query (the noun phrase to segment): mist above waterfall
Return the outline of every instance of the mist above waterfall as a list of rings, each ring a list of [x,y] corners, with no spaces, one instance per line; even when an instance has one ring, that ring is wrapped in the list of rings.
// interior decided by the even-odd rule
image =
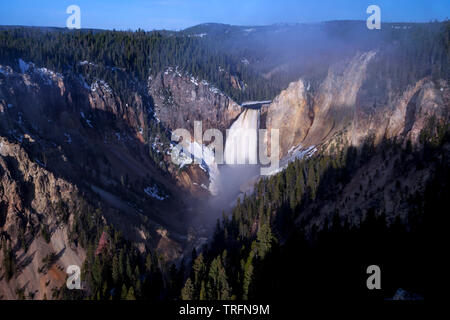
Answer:
[[[245,108],[236,120],[227,131],[224,153],[225,164],[219,166],[219,173],[218,184],[219,196],[215,197],[210,201],[212,205],[218,206],[224,210],[228,210],[236,200],[239,195],[249,191],[247,182],[259,176],[258,153],[258,136],[260,109]]]
[[[214,173],[213,186],[210,185],[210,190],[214,189],[216,191],[208,201],[203,206],[199,211],[204,212],[198,218],[195,223],[201,222],[202,225],[208,226],[213,226],[223,212],[228,213],[236,202],[238,197],[242,197],[244,193],[250,193],[253,184],[260,175],[260,167],[258,164],[258,135],[260,111],[259,109],[244,108],[239,116],[227,131],[224,153],[224,164],[213,164],[215,169]]]

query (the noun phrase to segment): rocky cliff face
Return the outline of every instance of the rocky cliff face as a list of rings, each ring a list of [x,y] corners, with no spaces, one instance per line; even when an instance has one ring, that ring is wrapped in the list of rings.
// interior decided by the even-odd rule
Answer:
[[[312,111],[308,99],[308,93],[303,80],[299,80],[299,81],[291,83],[287,89],[282,91],[274,100],[267,109],[266,126],[269,129],[279,129],[280,143],[280,154],[285,155],[291,147],[297,145],[304,140],[311,126],[312,120]]]
[[[194,121],[202,121],[203,130],[211,128],[222,130],[228,129],[233,121],[237,118],[241,111],[240,106],[212,85],[203,80],[199,80],[193,76],[187,75],[176,69],[168,68],[166,71],[159,74],[149,83],[149,91],[154,101],[156,115],[166,126],[172,130],[179,128],[188,129],[193,135]]]
[[[62,74],[19,60],[20,73],[7,66],[0,66],[0,244],[5,243],[0,252],[0,262],[11,255],[15,271],[9,276],[7,270],[0,270],[0,298],[13,299],[25,294],[37,299],[52,298],[52,290],[63,287],[66,277],[65,270],[70,264],[82,266],[86,254],[85,250],[75,243],[71,235],[73,223],[83,203],[93,204],[93,208],[101,210],[104,223],[113,225],[142,252],[152,247],[168,261],[175,261],[181,257],[183,249],[195,244],[195,238],[182,236],[188,232],[187,218],[196,213],[189,204],[194,199],[207,197],[208,174],[197,165],[189,166],[182,170],[170,162],[170,146],[162,136],[177,128],[192,129],[194,120],[202,121],[204,130],[210,128],[227,129],[240,113],[241,107],[210,84],[169,69],[147,83],[137,83],[129,78],[127,90],[121,92],[115,91],[110,84],[100,79],[88,79],[70,72]],[[164,129],[155,129],[159,120]],[[128,75],[124,72],[119,75],[127,80]]]
[[[1,96],[0,103],[3,107],[5,117],[1,118],[3,131],[14,130],[15,123],[6,123],[19,114],[23,122],[18,124],[24,126],[28,125],[37,131],[46,131],[49,127],[56,128],[66,126],[69,131],[75,127],[84,131],[92,129],[97,130],[93,122],[97,120],[99,124],[110,123],[112,118],[123,129],[127,126],[133,136],[142,141],[147,111],[150,107],[149,101],[136,90],[132,91],[127,103],[117,95],[105,81],[97,80],[88,85],[83,77],[70,74],[66,75],[59,74],[45,68],[37,68],[30,62],[25,73],[7,72],[3,73],[3,79],[1,79]],[[51,123],[57,121],[57,126]],[[9,67],[3,67],[6,71]]]
[[[17,297],[20,292],[26,292],[37,299],[51,298],[53,289],[59,289],[65,282],[65,271],[69,265],[77,265],[81,266],[85,255],[85,250],[69,241],[69,233],[80,199],[77,187],[46,170],[42,165],[31,160],[27,152],[18,144],[0,136],[0,239],[4,246],[12,249],[14,269],[15,274],[11,279],[7,274],[8,270],[3,270],[0,280],[0,296],[4,299],[11,299]],[[44,260],[54,253],[58,257],[57,262],[45,268]],[[2,248],[0,255],[1,261],[5,260],[6,248]],[[48,239],[43,237],[44,233],[48,233]]]
[[[396,99],[396,108],[388,110],[389,118],[388,124],[386,127],[386,136],[391,137],[400,136],[409,138],[413,141],[417,141],[419,137],[419,133],[426,124],[426,120],[433,116],[439,119],[448,119],[450,103],[450,91],[447,82],[443,80],[433,81],[430,79],[422,79],[406,90],[401,96]]]
[[[327,76],[319,88],[316,96],[315,94],[313,108],[314,118],[311,128],[309,129],[308,136],[305,140],[305,144],[309,145],[320,142],[341,129],[352,119],[355,111],[357,95],[366,76],[367,64],[375,57],[375,52],[369,52],[357,56],[347,63],[337,65],[330,70]]]
[[[0,298],[17,298],[23,293],[35,298],[52,298],[52,289],[61,287],[65,284],[67,266],[73,264],[81,266],[86,252],[71,239],[72,221],[79,212],[80,204],[87,203],[100,210],[105,224],[111,224],[122,231],[125,237],[136,245],[139,251],[145,252],[146,248],[153,248],[170,260],[177,260],[182,253],[180,243],[186,242],[181,235],[188,231],[184,221],[190,213],[186,202],[192,198],[187,191],[191,188],[206,193],[200,186],[207,178],[202,170],[193,168],[179,173],[167,159],[166,150],[154,141],[150,141],[147,131],[153,114],[151,100],[144,85],[142,90],[137,86],[131,86],[125,98],[100,79],[95,80],[88,84],[84,78],[70,73],[62,75],[27,63],[27,68],[20,73],[7,66],[0,66],[0,238],[2,245],[0,252],[0,261],[3,262],[8,247],[15,266],[11,279],[3,268],[0,272]],[[162,154],[161,161],[167,161],[164,167],[149,157],[149,150]],[[51,264],[47,263],[50,256],[54,258]],[[160,230],[170,230],[162,236]]]
[[[358,146],[369,134],[374,136],[376,141],[380,141],[384,137],[410,138],[413,142],[417,141],[419,133],[429,118],[434,116],[442,120],[447,120],[450,104],[448,83],[444,80],[433,80],[425,78],[411,84],[402,92],[394,90],[390,84],[390,79],[383,79],[383,88],[376,96],[368,88],[372,86],[379,85],[367,71],[371,63],[376,64],[375,58],[376,52],[370,52],[359,54],[349,61],[340,63],[330,68],[327,76],[316,90],[312,91],[305,89],[305,84],[303,79],[293,83],[276,98],[268,108],[266,125],[268,129],[280,129],[280,156],[286,156],[291,148],[301,144],[302,148],[320,145],[326,141],[330,141],[339,136],[339,144],[346,142]]]

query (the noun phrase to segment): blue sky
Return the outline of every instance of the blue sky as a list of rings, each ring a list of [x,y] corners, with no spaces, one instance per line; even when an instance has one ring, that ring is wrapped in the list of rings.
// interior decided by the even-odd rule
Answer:
[[[366,9],[370,4],[375,4],[381,7],[381,21],[401,21],[408,22],[419,21],[424,22],[436,19],[443,20],[450,16],[450,0],[444,0],[328,0],[120,0],[38,0],[0,0],[0,25],[56,26],[65,27],[67,17],[66,8],[73,3],[81,7],[81,28],[96,28],[121,30],[142,28],[146,30],[163,29],[177,30],[205,22],[214,22],[241,25],[263,25],[284,22],[314,22],[330,20],[355,19],[367,19]]]

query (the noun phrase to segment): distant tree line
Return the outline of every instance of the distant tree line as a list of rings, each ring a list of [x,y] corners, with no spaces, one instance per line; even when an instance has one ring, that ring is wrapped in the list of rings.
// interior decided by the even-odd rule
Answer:
[[[156,32],[145,32],[141,30],[133,32],[104,31],[100,32],[88,31],[50,32],[32,28],[17,28],[0,31],[0,63],[17,66],[18,58],[35,63],[61,73],[71,71],[77,74],[85,74],[87,68],[98,77],[103,79],[114,86],[119,81],[120,71],[124,71],[130,75],[132,79],[146,82],[149,76],[154,76],[165,68],[178,66],[183,71],[210,82],[239,102],[244,100],[272,98],[280,89],[237,61],[235,57],[222,53],[216,46],[199,38],[173,34],[166,35]],[[242,90],[234,87],[229,78],[224,75],[234,75],[246,84],[246,88]],[[96,64],[98,68],[88,64],[79,64],[84,61]]]

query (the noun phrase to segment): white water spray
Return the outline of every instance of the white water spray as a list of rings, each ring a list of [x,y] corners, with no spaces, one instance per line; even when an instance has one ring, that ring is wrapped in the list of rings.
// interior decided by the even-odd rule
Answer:
[[[224,156],[225,163],[230,165],[239,164],[257,164],[258,158],[258,132],[260,111],[257,109],[245,109],[238,118],[227,131],[227,136],[225,145]]]

